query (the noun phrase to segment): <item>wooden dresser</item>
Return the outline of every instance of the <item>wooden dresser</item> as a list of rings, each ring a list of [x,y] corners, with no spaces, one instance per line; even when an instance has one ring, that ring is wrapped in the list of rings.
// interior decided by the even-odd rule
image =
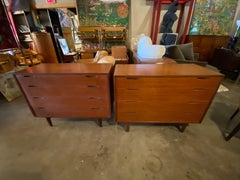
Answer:
[[[14,76],[23,93],[34,116],[39,117],[46,117],[47,120],[50,126],[52,126],[51,117],[73,117],[94,118],[98,118],[99,125],[101,126],[102,122],[102,118],[107,118],[111,117],[111,107],[110,84],[110,80],[112,69],[112,64],[83,64],[41,64],[15,73]]]
[[[115,107],[116,115],[116,121],[119,123],[125,123],[125,128],[128,132],[130,123],[169,123],[176,124],[180,131],[184,131],[188,123],[200,123],[203,119],[215,95],[223,77],[223,75],[221,74],[200,66],[192,64],[139,64],[119,65],[121,64],[115,66],[114,79]]]

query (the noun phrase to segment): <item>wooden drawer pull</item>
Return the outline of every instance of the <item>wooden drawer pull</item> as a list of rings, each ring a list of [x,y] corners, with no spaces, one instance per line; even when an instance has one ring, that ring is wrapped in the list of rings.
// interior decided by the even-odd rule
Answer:
[[[137,101],[132,100],[128,100],[125,102],[130,103],[135,103]]]
[[[203,80],[208,79],[210,78],[208,77],[197,77],[197,79]]]
[[[139,90],[136,88],[127,88],[127,90],[134,91]]]
[[[124,112],[127,114],[136,114],[136,112]]]
[[[93,107],[93,108],[90,109],[92,110],[99,110],[101,109],[97,107]]]
[[[132,80],[138,80],[140,78],[136,77],[128,77],[125,79]]]
[[[98,97],[89,97],[89,100],[100,100],[102,98]]]
[[[35,85],[29,85],[27,86],[32,88],[33,87],[38,87]]]
[[[203,88],[198,88],[194,89],[194,91],[205,91],[205,89]]]
[[[97,76],[95,75],[86,75],[87,78],[95,78]]]
[[[88,85],[89,88],[98,88],[98,86],[96,85]]]

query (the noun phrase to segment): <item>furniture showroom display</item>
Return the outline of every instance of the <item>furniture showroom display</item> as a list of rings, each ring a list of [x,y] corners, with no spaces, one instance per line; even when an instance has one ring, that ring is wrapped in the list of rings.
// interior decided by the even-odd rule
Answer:
[[[25,70],[16,72],[14,75],[21,90],[25,97],[34,116],[39,117],[46,117],[47,120],[50,126],[52,126],[51,117],[65,117],[98,118],[99,125],[102,126],[102,118],[110,118],[111,116],[110,80],[112,69],[112,64],[86,64],[82,63],[62,64],[50,64],[42,64],[34,66]]]
[[[163,123],[176,124],[176,125],[180,131],[184,131],[188,123],[201,123],[213,99],[222,80],[223,76],[222,74],[218,73],[201,66],[192,64],[129,64],[125,65],[121,64],[116,64],[114,75],[114,86],[115,104],[116,122],[125,124],[125,130],[129,132],[129,123]]]

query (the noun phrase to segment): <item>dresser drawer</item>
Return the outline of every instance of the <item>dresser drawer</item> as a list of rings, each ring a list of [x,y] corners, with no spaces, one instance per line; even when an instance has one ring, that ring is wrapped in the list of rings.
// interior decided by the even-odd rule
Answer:
[[[120,88],[166,88],[170,89],[175,88],[183,88],[187,87],[191,88],[199,88],[206,87],[214,90],[221,80],[221,78],[217,77],[171,77],[173,78],[167,77],[116,77],[115,80],[115,87]]]
[[[203,117],[204,117],[204,113],[202,112],[195,113],[185,112],[184,113],[168,112],[161,111],[155,112],[157,111],[151,112],[147,111],[141,112],[132,112],[128,111],[130,112],[118,112],[116,117],[116,121],[119,122],[129,122],[127,123],[135,122],[144,123],[142,122],[157,123],[199,123],[201,122]],[[175,114],[170,116],[169,113]]]
[[[171,88],[173,89],[167,88],[149,88],[145,87],[147,88],[119,88],[115,89],[115,96],[117,100],[144,100],[148,101],[159,100],[160,102],[165,101],[185,101],[190,99],[191,100],[208,101],[212,98],[215,93],[216,89],[200,88],[193,88],[189,87],[181,88]]]
[[[178,113],[187,112],[193,112],[206,111],[207,108],[209,104],[206,102],[190,101],[190,100],[187,102],[170,102],[166,101],[161,103],[160,101],[119,101],[117,105],[117,112],[143,112],[147,110],[150,111],[169,111]],[[171,116],[171,114],[168,115]]]
[[[68,104],[79,108],[88,107],[98,106],[99,107],[107,107],[107,106],[110,102],[110,98],[96,97],[79,96],[73,97],[75,96],[67,96],[69,97],[63,96],[60,97],[56,96],[35,96],[28,99],[32,107],[46,106],[62,106],[62,104]],[[49,102],[51,102],[51,105],[49,105]]]
[[[106,95],[106,92],[109,92],[109,86],[90,85],[86,85],[78,86],[79,85],[71,86],[60,86],[53,84],[46,86],[38,85],[34,85],[22,86],[22,88],[24,92],[26,95],[31,97],[34,96],[87,96],[92,97],[98,96],[96,97],[101,97],[104,95]]]
[[[61,75],[17,75],[17,78],[21,85],[25,86],[32,85],[37,85],[46,86],[50,85],[63,86],[74,86],[77,84],[78,86],[85,85],[92,85],[90,84],[98,85],[104,85],[108,83],[108,79],[106,75]]]
[[[73,117],[92,118],[97,118],[104,117],[108,118],[111,117],[111,111],[112,110],[98,107],[87,108],[81,109],[76,109],[71,107],[73,106],[67,106],[63,109],[60,109],[48,107],[39,107],[34,109],[34,115],[37,117]]]

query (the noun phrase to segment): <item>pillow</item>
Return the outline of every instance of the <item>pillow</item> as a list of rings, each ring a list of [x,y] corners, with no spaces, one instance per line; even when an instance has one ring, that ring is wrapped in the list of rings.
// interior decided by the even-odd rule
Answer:
[[[177,45],[179,49],[180,49],[182,53],[185,58],[185,60],[195,60],[194,55],[193,48],[193,44],[191,41],[190,43],[182,44]]]
[[[168,46],[167,49],[167,57],[174,59],[178,59],[185,60],[185,58],[179,47],[175,45],[171,46]]]

